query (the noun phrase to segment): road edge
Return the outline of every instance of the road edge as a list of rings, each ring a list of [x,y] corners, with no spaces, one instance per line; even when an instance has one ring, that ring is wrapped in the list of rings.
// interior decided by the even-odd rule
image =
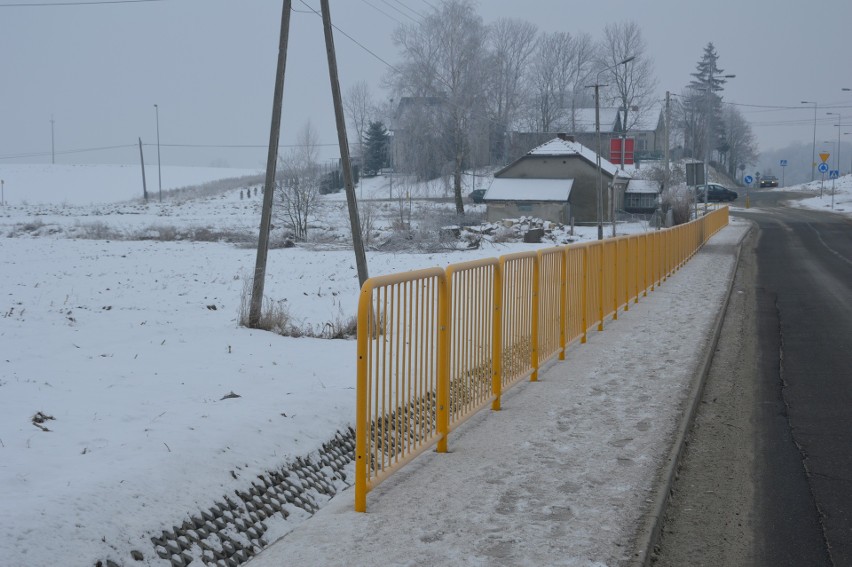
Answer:
[[[736,244],[736,254],[732,272],[722,305],[717,314],[712,328],[711,339],[705,349],[691,388],[688,405],[682,417],[669,452],[665,459],[657,485],[652,505],[641,524],[634,539],[634,550],[629,565],[646,567],[650,565],[653,554],[653,548],[659,539],[664,514],[669,501],[677,470],[684,452],[688,435],[692,427],[708,376],[711,363],[721,335],[721,331],[728,308],[742,251],[742,245],[747,236],[755,229],[756,224],[752,221],[743,218],[749,225],[742,234]]]

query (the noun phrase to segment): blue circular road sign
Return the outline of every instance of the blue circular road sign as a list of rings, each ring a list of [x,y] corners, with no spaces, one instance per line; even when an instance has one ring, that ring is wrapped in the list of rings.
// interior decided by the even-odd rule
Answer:
[[[828,172],[829,168],[829,166],[824,162],[823,162],[818,165],[818,168],[817,168],[820,173],[824,173]]]
[[[749,185],[753,183],[753,177],[750,175],[746,175],[743,179],[745,183]]]

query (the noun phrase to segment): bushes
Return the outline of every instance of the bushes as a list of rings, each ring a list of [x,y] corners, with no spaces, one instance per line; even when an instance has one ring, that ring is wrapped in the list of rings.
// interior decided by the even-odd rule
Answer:
[[[319,330],[315,330],[312,324],[301,324],[291,315],[289,304],[284,300],[274,300],[265,296],[262,303],[259,323],[255,328],[294,338],[304,337],[330,339],[341,339],[355,337],[357,330],[357,318],[340,315],[332,321],[325,322]],[[252,289],[252,279],[245,276],[240,301],[238,319],[241,326],[248,327]]]

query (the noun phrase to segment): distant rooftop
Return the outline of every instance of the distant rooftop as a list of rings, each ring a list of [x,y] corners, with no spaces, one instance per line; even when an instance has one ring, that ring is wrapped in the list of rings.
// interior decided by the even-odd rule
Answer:
[[[515,178],[495,178],[483,198],[487,201],[552,201],[567,202],[570,195],[574,180],[570,179]]]
[[[529,151],[527,155],[551,155],[555,156],[574,155],[578,155],[596,165],[597,153],[583,145],[577,142],[572,142],[559,138],[555,138]],[[601,157],[601,169],[612,176],[630,177],[630,174],[625,170],[621,170],[615,165],[605,158]]]

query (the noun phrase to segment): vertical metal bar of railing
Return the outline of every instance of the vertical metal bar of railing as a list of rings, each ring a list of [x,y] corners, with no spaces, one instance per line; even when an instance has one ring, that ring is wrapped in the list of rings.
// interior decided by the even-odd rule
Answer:
[[[530,322],[530,358],[530,366],[533,370],[530,374],[530,382],[535,382],[538,378],[538,360],[539,338],[539,330],[541,327],[538,320],[539,314],[539,307],[538,300],[540,291],[541,279],[541,265],[538,260],[538,253],[533,258],[533,274],[532,285],[530,290],[532,297],[532,318]]]
[[[581,343],[587,343],[587,333],[589,326],[588,318],[589,308],[589,261],[589,246],[583,246],[583,261],[581,274],[582,284],[582,298],[581,302],[582,316],[582,336]]]
[[[497,261],[494,266],[493,285],[492,334],[492,391],[495,397],[491,407],[495,412],[501,409],[503,354],[503,340],[502,336],[503,324],[503,271],[501,262]]]

